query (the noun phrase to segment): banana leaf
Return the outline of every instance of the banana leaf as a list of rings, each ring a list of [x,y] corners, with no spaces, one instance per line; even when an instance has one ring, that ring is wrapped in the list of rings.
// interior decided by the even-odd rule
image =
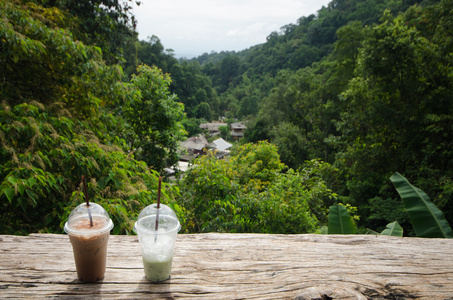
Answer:
[[[328,234],[355,234],[355,228],[354,223],[346,207],[339,205],[333,205],[335,206],[330,206],[329,210],[328,225]]]
[[[409,215],[412,224],[418,237],[435,238],[453,238],[453,233],[450,226],[446,220],[442,211],[434,204],[430,200],[427,194],[418,188],[409,183],[409,181],[403,176],[397,172],[390,178],[400,196]]]
[[[374,230],[368,228],[366,234],[369,235],[380,235],[382,234]]]
[[[399,221],[394,221],[394,222],[387,224],[386,229],[383,230],[380,235],[394,236],[401,237],[403,236],[403,229],[398,222]]]

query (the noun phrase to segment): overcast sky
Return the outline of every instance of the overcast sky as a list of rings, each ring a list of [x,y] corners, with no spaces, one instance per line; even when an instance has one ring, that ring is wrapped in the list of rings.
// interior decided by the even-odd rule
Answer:
[[[138,24],[139,40],[146,40],[153,35],[157,36],[161,41],[165,49],[174,49],[176,58],[184,56],[189,58],[213,51],[240,51],[265,42],[268,35],[274,31],[279,32],[281,27],[291,23],[295,25],[300,17],[316,14],[318,10],[327,5],[332,0],[142,0],[140,6],[135,6],[134,11]]]

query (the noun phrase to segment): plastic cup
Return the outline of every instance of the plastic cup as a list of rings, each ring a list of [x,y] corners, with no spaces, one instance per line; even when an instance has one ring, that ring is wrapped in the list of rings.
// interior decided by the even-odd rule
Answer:
[[[68,235],[73,248],[74,257],[78,276],[81,281],[86,282],[96,282],[104,277],[106,265],[107,245],[111,229],[113,228],[113,223],[108,214],[102,206],[91,202],[88,206],[84,203],[75,208],[68,217],[68,221],[65,223],[64,230]],[[93,226],[90,225],[89,211],[92,217]]]
[[[166,280],[170,278],[175,244],[177,234],[180,229],[180,224],[173,211],[167,206],[161,205],[159,210],[158,229],[156,230],[157,205],[153,204],[145,208],[139,216],[134,226],[134,230],[137,232],[141,246],[145,275],[147,279],[153,282],[158,282]]]
[[[139,215],[137,220],[138,220],[146,216],[152,215],[156,215],[157,213],[158,208],[157,207],[157,202],[153,204],[149,205],[142,210]],[[174,211],[168,206],[164,204],[159,204],[159,216],[166,215],[172,216],[173,217],[177,219],[177,217]]]

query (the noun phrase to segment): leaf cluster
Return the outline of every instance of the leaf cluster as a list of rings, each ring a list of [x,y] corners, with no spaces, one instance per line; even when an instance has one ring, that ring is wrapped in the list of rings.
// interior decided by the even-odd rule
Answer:
[[[85,201],[81,184],[81,176],[84,175],[90,179],[88,185],[89,199],[104,206],[114,221],[115,226],[114,233],[131,233],[134,218],[143,207],[156,200],[157,173],[149,169],[145,163],[137,161],[130,155],[125,154],[118,146],[103,144],[88,127],[88,123],[55,115],[38,102],[22,104],[10,107],[3,104],[1,112],[1,179],[0,189],[2,212],[2,232],[23,233],[38,231],[53,232],[60,232],[63,224],[72,208]],[[177,192],[169,189],[169,193]]]
[[[225,232],[297,233],[315,232],[320,223],[326,221],[326,206],[322,204],[325,199],[327,204],[335,199],[336,195],[329,190],[319,175],[323,162],[312,163],[302,172],[297,172],[291,169],[282,172],[286,167],[280,160],[275,146],[266,142],[260,142],[256,144],[246,144],[233,151],[231,157],[220,161],[214,154],[207,155],[195,160],[193,165],[178,184],[180,188],[181,196],[177,202],[187,209],[187,222],[184,227],[190,232],[208,232],[212,231]]]
[[[165,161],[168,153],[174,153],[177,148],[176,142],[184,133],[179,122],[183,116],[182,107],[168,91],[168,77],[159,70],[143,67],[132,84],[121,82],[124,76],[121,66],[105,64],[102,48],[81,43],[72,32],[74,19],[64,11],[55,7],[49,8],[30,2],[8,0],[0,2],[0,40],[1,44],[0,59],[1,78],[0,83],[1,108],[0,113],[0,233],[26,234],[32,232],[61,232],[68,215],[73,208],[85,200],[81,186],[82,174],[88,179],[88,199],[104,206],[115,223],[113,233],[131,233],[133,222],[142,208],[156,201],[158,169],[152,169],[129,149],[131,137],[141,140],[140,148],[145,149],[155,147],[164,149],[164,153],[153,153],[155,161]],[[156,140],[150,139],[151,133],[138,131],[128,113],[134,110],[134,100],[142,105],[135,113],[152,111],[153,124],[159,123],[159,127],[154,129],[164,136]],[[183,209],[171,201],[179,191],[174,187],[164,184],[162,201],[172,206],[183,217]],[[150,79],[153,85],[145,84]]]

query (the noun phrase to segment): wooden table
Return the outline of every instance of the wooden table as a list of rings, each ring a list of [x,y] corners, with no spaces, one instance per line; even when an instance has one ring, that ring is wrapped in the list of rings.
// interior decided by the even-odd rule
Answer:
[[[153,299],[162,298],[225,299],[410,299],[453,299],[453,239],[430,239],[353,235],[275,235],[253,234],[211,234],[178,235],[171,278],[163,283],[150,283],[144,276],[139,242],[136,236],[111,236],[109,242],[106,274],[102,281],[86,285],[77,279],[71,245],[67,235],[43,234],[33,234],[29,236],[0,236],[0,298],[34,298],[133,299],[140,298]]]

